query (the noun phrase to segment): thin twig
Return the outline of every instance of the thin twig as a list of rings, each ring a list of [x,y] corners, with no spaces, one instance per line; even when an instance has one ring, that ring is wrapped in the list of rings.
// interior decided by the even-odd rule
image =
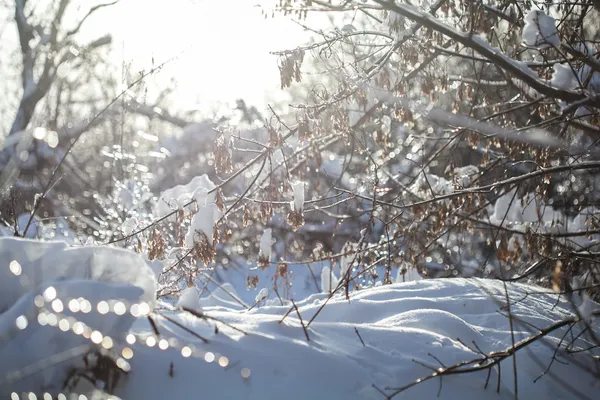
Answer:
[[[296,304],[292,298],[292,304],[297,314],[304,332],[306,337],[307,341],[310,341],[310,339],[307,328],[304,323],[298,308]]]

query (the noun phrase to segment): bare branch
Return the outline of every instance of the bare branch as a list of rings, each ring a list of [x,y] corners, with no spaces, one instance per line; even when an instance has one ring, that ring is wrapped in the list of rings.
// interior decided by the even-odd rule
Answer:
[[[116,4],[121,0],[115,0],[111,2],[99,4],[90,8],[88,12],[85,15],[79,22],[76,27],[70,30],[66,33],[65,37],[68,37],[78,33],[85,21],[95,12],[103,8],[111,6]]]

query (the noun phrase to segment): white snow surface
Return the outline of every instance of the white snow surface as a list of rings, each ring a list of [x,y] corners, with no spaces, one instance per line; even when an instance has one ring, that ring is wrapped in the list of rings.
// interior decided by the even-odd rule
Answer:
[[[212,399],[383,399],[373,385],[381,388],[402,386],[429,375],[440,366],[437,360],[447,366],[481,357],[471,345],[475,343],[484,353],[511,347],[511,331],[508,318],[504,315],[504,287],[501,281],[469,279],[432,279],[374,287],[351,292],[349,299],[342,295],[315,294],[303,299],[295,299],[298,308],[282,319],[291,307],[291,302],[270,299],[249,311],[231,299],[237,289],[227,283],[209,293],[194,288],[184,291],[180,305],[190,305],[211,319],[199,318],[184,311],[171,310],[172,304],[158,301],[156,309],[164,310],[151,315],[159,337],[146,317],[133,320],[132,314],[96,313],[71,313],[104,334],[110,334],[115,343],[114,351],[119,352],[126,346],[132,351],[129,374],[119,380],[114,394],[123,399],[155,399],[204,397]],[[155,282],[142,258],[136,254],[114,248],[88,247],[70,248],[61,243],[47,243],[9,238],[0,240],[0,256],[5,267],[0,274],[0,396],[6,397],[11,391],[50,391],[61,385],[71,366],[83,364],[78,353],[62,362],[53,357],[65,355],[64,351],[92,345],[81,336],[37,323],[33,297],[55,287],[57,299],[84,297],[92,302],[108,299],[122,299],[128,302],[152,301]],[[574,393],[594,399],[598,393],[597,380],[573,364],[553,363],[550,373],[535,382],[553,357],[556,346],[567,327],[557,330],[547,339],[534,342],[525,350],[517,352],[519,398],[575,398]],[[503,362],[498,394],[496,389],[498,370],[492,370],[489,387],[484,389],[487,372],[451,375],[422,382],[398,395],[394,399],[435,398],[448,399],[513,399],[512,362],[510,358]],[[543,328],[575,314],[571,304],[541,288],[517,284],[507,284],[515,326],[515,340],[519,341],[537,332],[532,326]],[[584,351],[567,357],[559,352],[562,361],[576,356],[579,364],[591,362]],[[75,390],[86,395],[94,391],[83,381]],[[305,332],[302,327],[321,310]],[[572,336],[576,338],[583,326],[573,328]],[[593,329],[598,330],[597,320],[590,320]],[[27,276],[31,284],[24,284],[22,276]],[[23,327],[22,314],[29,322]],[[17,380],[10,378],[25,371]],[[195,335],[207,338],[207,344]]]
[[[201,393],[208,398],[229,399],[307,399],[312,398],[343,399],[383,399],[373,387],[400,386],[431,374],[431,370],[413,361],[439,367],[432,355],[448,366],[466,360],[476,359],[479,355],[456,340],[470,345],[474,342],[485,352],[511,347],[509,320],[499,312],[503,291],[501,282],[488,280],[447,279],[422,281],[382,286],[352,293],[349,301],[342,296],[334,296],[308,329],[309,342],[306,338],[297,314],[293,311],[282,323],[278,323],[290,307],[269,305],[248,311],[230,309],[229,303],[215,303],[214,299],[206,298],[205,314],[229,323],[249,334],[244,335],[218,323],[219,333],[215,334],[213,325],[189,315],[174,312],[170,316],[208,339],[209,343],[205,344],[165,320],[159,319],[158,328],[166,337],[174,334],[180,347],[162,351],[139,344],[132,346],[134,353],[131,363],[133,374],[122,384],[116,394],[126,399],[185,397],[193,393]],[[555,339],[533,343],[530,348],[543,364],[539,364],[525,352],[519,352],[517,358],[519,397],[524,398],[573,398],[573,393],[562,384],[566,382],[592,399],[599,389],[593,386],[594,378],[571,366],[554,363],[552,376],[547,375],[534,383],[552,357]],[[512,358],[503,362],[499,395],[495,390],[498,371],[493,371],[489,387],[485,390],[486,371],[443,377],[440,399],[513,399]],[[513,315],[542,328],[571,314],[569,304],[561,303],[553,309],[556,297],[542,294],[525,297],[525,292],[540,292],[539,288],[522,285],[510,285],[512,300],[525,299],[512,305]],[[396,397],[400,399],[435,398],[441,385],[437,378],[419,384]],[[305,324],[320,308],[328,295],[319,293],[296,303]],[[133,330],[142,338],[152,333],[145,321],[140,320]],[[516,341],[529,335],[526,325],[517,323]],[[195,348],[190,359],[180,356],[181,346]],[[173,361],[173,378],[167,373]],[[364,347],[354,329],[355,327],[365,343]]]
[[[122,315],[111,313],[100,315],[96,307],[103,300],[108,307],[115,307],[117,302],[129,305],[146,303],[149,311],[153,309],[156,295],[156,283],[154,274],[139,255],[128,251],[114,248],[90,246],[84,247],[69,247],[63,242],[44,242],[15,238],[0,238],[0,361],[0,398],[7,398],[11,391],[47,390],[52,391],[60,390],[69,368],[81,363],[83,353],[89,349],[90,340],[75,334],[72,330],[65,332],[49,322],[43,325],[39,323],[38,315],[56,316],[56,320],[68,319],[69,327],[74,327],[75,319],[89,328],[115,340],[124,337],[134,320],[131,313],[126,312]],[[74,298],[77,304],[76,308],[68,307]],[[41,308],[33,302],[45,300]],[[80,311],[88,307],[88,312]]]

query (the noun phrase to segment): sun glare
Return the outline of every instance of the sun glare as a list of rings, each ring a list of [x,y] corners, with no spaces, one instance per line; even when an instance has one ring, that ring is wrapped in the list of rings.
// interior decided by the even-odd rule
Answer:
[[[158,74],[152,78],[162,83],[176,78],[175,106],[181,108],[197,107],[203,110],[213,109],[215,104],[223,104],[242,97],[249,103],[262,107],[279,93],[279,76],[276,57],[269,54],[269,51],[291,48],[306,40],[307,36],[300,27],[281,15],[270,16],[265,19],[255,1],[241,0],[222,1],[212,0],[160,0],[154,1],[126,0],[98,15],[88,27],[88,35],[97,37],[108,32],[113,35],[115,42],[113,57],[116,66],[127,66],[133,71],[148,70],[164,61],[176,57]]]

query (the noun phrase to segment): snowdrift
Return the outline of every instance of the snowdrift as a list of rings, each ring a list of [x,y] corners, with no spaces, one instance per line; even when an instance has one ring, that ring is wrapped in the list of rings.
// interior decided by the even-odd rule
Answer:
[[[484,352],[503,350],[511,346],[510,322],[502,309],[504,290],[501,282],[488,280],[449,279],[444,280],[427,280],[378,287],[351,294],[349,302],[343,296],[331,299],[307,329],[308,341],[302,327],[316,314],[327,298],[325,294],[314,295],[297,303],[302,322],[295,310],[280,322],[291,306],[268,306],[250,311],[231,310],[228,294],[218,292],[199,302],[206,314],[244,331],[246,335],[217,322],[208,322],[186,313],[168,311],[165,315],[209,340],[208,345],[171,322],[159,318],[158,329],[162,337],[176,337],[175,348],[160,350],[148,347],[144,338],[152,336],[152,330],[142,321],[133,328],[140,340],[133,346],[132,374],[117,394],[125,398],[165,398],[169,396],[185,397],[191,393],[201,393],[211,398],[234,399],[385,399],[375,388],[398,387],[433,373],[427,366],[437,368],[480,357],[477,348]],[[565,328],[517,353],[519,398],[596,398],[599,389],[594,384],[596,378],[572,364],[553,363],[550,372],[535,382],[548,366]],[[419,384],[397,395],[395,399],[438,398],[483,399],[514,398],[512,357],[502,362],[499,390],[497,394],[498,370],[494,368],[486,390],[487,371],[436,378]],[[515,284],[509,286],[517,342],[538,332],[533,326],[543,328],[572,315],[571,306],[535,287]],[[578,362],[585,363],[586,359],[581,353]],[[559,359],[570,363],[570,355]],[[214,297],[224,299],[220,306]]]
[[[315,294],[297,302],[297,311],[289,301],[278,305],[272,301],[248,311],[234,302],[221,288],[198,299],[199,292],[186,290],[185,311],[163,302],[154,302],[155,280],[145,261],[135,254],[113,248],[93,247],[70,248],[60,243],[45,243],[16,239],[0,239],[0,257],[3,267],[0,273],[0,395],[4,398],[13,392],[58,393],[73,367],[82,368],[84,354],[94,345],[128,364],[114,388],[114,395],[124,399],[155,399],[204,397],[214,399],[383,399],[397,388],[432,374],[438,368],[483,357],[482,353],[504,350],[512,346],[511,330],[506,311],[506,295],[501,281],[468,279],[427,280],[375,287],[351,293],[350,297]],[[561,328],[516,353],[519,398],[598,398],[597,378],[586,371],[595,362],[587,351],[576,351],[589,346],[582,322]],[[514,399],[513,357],[508,357],[488,375],[488,370],[438,377],[421,382],[398,394],[394,399],[413,398]],[[508,287],[516,343],[563,319],[574,318],[573,306],[565,300],[536,287],[511,283]],[[86,394],[108,386],[83,380],[74,390]],[[74,332],[75,318],[101,337]],[[130,312],[132,304],[145,304],[145,311]],[[84,299],[91,303],[90,312],[83,312]],[[555,355],[560,362],[553,362],[548,374],[543,374]],[[118,312],[117,301],[125,305],[127,312]],[[63,319],[70,323],[63,333],[61,323]],[[106,302],[109,312],[102,311],[101,302]],[[79,299],[72,311],[70,299]],[[224,285],[228,292],[235,292],[235,287]],[[56,299],[62,300],[63,309],[56,305]],[[112,339],[109,347],[105,342],[106,336]],[[58,321],[50,323],[51,313]],[[598,333],[597,321],[592,327]]]
[[[62,389],[70,368],[80,366],[83,362],[82,356],[87,353],[94,342],[106,347],[124,337],[135,319],[126,305],[141,304],[149,311],[155,306],[155,278],[151,270],[139,255],[123,250],[98,246],[78,247],[69,247],[63,242],[43,242],[13,238],[0,238],[0,346],[0,397],[7,398],[11,392],[31,391],[57,393]]]

